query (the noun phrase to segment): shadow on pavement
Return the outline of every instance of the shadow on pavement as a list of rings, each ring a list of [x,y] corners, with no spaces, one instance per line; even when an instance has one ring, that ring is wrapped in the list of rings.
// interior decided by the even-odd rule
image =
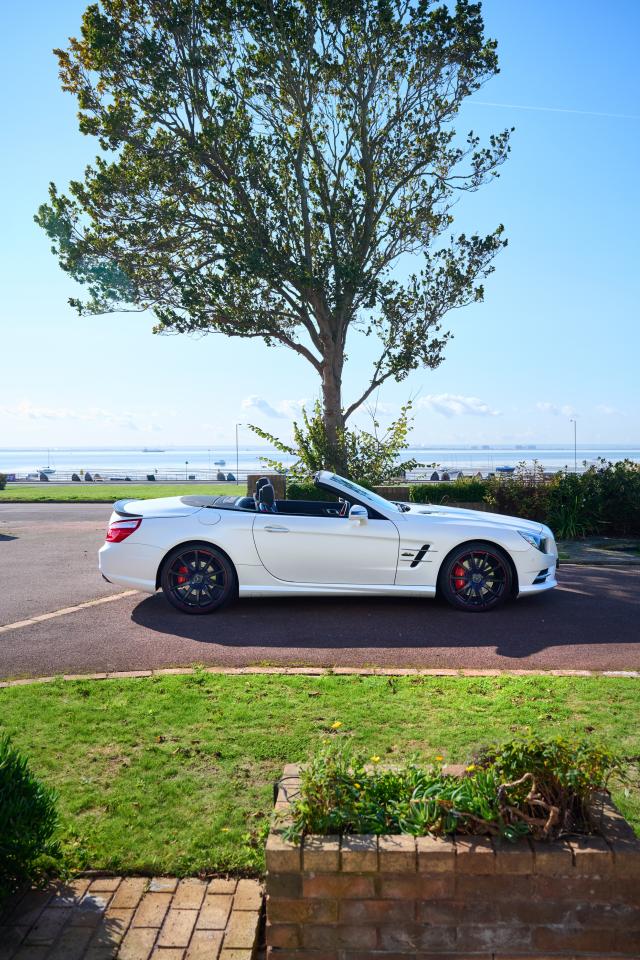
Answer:
[[[626,570],[562,567],[559,577],[559,587],[551,592],[513,602],[486,614],[468,614],[454,610],[440,600],[405,598],[295,598],[243,599],[210,616],[188,616],[175,611],[159,593],[140,602],[131,613],[134,622],[155,632],[233,648],[248,647],[301,650],[439,648],[443,650],[484,648],[507,658],[521,659],[551,647],[638,643],[637,618],[640,608],[637,576]]]

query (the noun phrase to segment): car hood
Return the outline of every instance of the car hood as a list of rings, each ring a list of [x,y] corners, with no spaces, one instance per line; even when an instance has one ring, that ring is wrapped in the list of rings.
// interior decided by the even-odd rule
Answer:
[[[113,508],[115,513],[122,517],[163,518],[173,518],[190,516],[202,509],[202,504],[196,505],[186,502],[183,497],[170,497],[136,500],[120,500],[115,503]]]
[[[437,517],[444,520],[462,520],[466,522],[475,521],[484,526],[506,527],[539,533],[547,529],[539,522],[531,521],[520,518],[476,510],[431,504],[404,503],[405,515],[409,513],[413,516],[423,516]]]

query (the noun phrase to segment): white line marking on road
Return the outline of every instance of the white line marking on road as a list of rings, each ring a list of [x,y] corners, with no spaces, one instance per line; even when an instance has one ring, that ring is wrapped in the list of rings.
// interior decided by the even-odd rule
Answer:
[[[56,611],[47,613],[23,620],[4,625],[0,625],[0,634],[6,632],[70,614],[80,610],[114,601],[137,594],[139,591],[133,590],[129,590],[121,593],[84,602],[76,605],[63,608]]]

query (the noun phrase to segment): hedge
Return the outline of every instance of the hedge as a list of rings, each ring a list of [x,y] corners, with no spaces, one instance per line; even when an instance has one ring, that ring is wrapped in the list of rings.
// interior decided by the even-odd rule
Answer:
[[[482,502],[488,490],[488,483],[480,480],[472,479],[468,480],[458,480],[451,482],[416,484],[410,486],[410,501],[417,503],[428,503],[441,504],[449,502]]]

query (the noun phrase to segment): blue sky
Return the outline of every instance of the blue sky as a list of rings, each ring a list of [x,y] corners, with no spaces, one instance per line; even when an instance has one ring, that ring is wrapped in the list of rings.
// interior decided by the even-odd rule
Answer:
[[[640,443],[638,276],[640,85],[637,58],[640,6],[636,0],[562,0],[486,0],[483,6],[488,33],[498,39],[502,73],[469,102],[458,126],[484,133],[515,125],[511,157],[498,181],[458,205],[460,229],[489,230],[502,221],[510,241],[486,287],[485,302],[449,315],[453,337],[439,370],[417,372],[402,384],[384,385],[377,400],[384,423],[410,395],[417,399],[413,441],[429,444],[466,443],[571,442],[574,433],[568,418],[576,416],[580,442]],[[50,179],[63,188],[94,157],[94,143],[77,132],[74,99],[60,91],[53,49],[77,31],[85,3],[75,0],[11,3],[4,11],[1,45],[3,146],[0,155],[4,231],[0,237],[3,274],[1,311],[0,446],[225,443],[234,437],[234,423],[252,421],[287,437],[291,415],[317,395],[315,375],[307,363],[289,351],[216,335],[200,339],[152,336],[152,317],[136,314],[80,319],[66,302],[78,289],[61,271],[32,215],[46,196]],[[344,397],[347,402],[365,381],[372,353],[356,336],[350,345]]]

